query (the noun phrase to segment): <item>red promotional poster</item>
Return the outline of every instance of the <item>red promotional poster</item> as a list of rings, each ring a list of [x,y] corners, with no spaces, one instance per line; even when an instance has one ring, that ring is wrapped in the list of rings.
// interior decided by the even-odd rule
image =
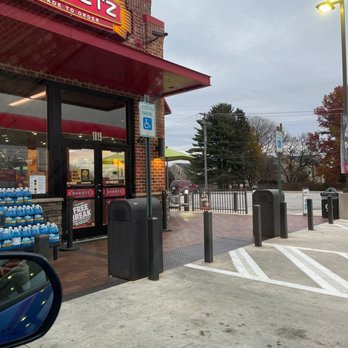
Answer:
[[[17,179],[16,178],[16,171],[11,169],[1,169],[0,172],[0,180],[9,180],[9,181]]]
[[[75,201],[73,205],[73,225],[75,228],[90,227],[92,226],[92,208],[91,201]]]
[[[126,0],[31,0],[34,2],[69,16],[107,30],[110,30],[115,32],[125,39],[131,31],[131,13],[126,9]]]
[[[67,192],[67,197],[72,197],[77,199],[80,198],[94,198],[95,196],[95,190],[91,188],[80,188],[78,189],[68,189]]]
[[[113,187],[111,188],[104,188],[103,191],[103,196],[106,197],[125,197],[126,195],[126,188],[124,187]]]

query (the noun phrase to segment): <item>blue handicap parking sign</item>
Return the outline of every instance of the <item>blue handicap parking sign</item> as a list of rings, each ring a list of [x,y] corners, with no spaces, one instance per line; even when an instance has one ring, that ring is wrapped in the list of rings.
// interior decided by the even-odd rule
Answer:
[[[148,130],[150,130],[151,132],[152,128],[152,118],[144,117],[143,120],[143,129]]]

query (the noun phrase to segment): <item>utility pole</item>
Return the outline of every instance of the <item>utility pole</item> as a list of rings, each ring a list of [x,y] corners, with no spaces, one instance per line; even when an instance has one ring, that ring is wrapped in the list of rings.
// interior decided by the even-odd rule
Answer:
[[[282,202],[282,192],[281,173],[281,158],[283,150],[283,139],[282,124],[280,123],[281,124],[277,127],[276,134],[276,149],[278,160],[278,183],[279,197],[279,201]]]
[[[207,194],[208,191],[208,182],[207,163],[207,123],[206,118],[207,114],[205,113],[198,113],[204,117],[202,118],[203,124],[203,147],[204,169],[204,189]]]
[[[204,134],[204,171],[205,187],[205,191],[207,194],[208,190],[208,183],[207,164],[207,129],[206,114],[203,114],[203,118]]]

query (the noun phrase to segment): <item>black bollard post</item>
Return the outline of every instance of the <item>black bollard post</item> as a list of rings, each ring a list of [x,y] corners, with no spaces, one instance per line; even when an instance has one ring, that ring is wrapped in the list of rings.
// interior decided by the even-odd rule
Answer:
[[[238,210],[238,193],[236,192],[234,193],[233,194],[233,203],[234,211],[237,212]]]
[[[333,214],[333,200],[331,196],[328,196],[328,220],[329,224],[333,224],[334,223]]]
[[[160,253],[159,245],[160,246],[159,238],[160,240],[158,224],[159,220],[155,217],[148,217],[148,270],[149,274],[148,279],[154,281],[159,280],[159,275]]]
[[[313,219],[313,204],[312,199],[306,199],[307,205],[307,212],[308,226],[308,230],[314,230]]]
[[[184,211],[189,211],[189,195],[188,190],[185,190],[184,195]]]
[[[288,232],[287,215],[287,203],[285,202],[280,202],[280,237],[283,238],[288,238]]]
[[[259,205],[253,205],[253,233],[255,242],[255,246],[260,247],[262,247],[262,237],[261,218],[261,206]]]
[[[212,222],[212,212],[210,211],[204,211],[203,215],[204,217],[204,261],[208,263],[214,262],[213,261],[213,243]]]
[[[59,250],[62,251],[72,251],[79,250],[79,247],[74,246],[73,243],[73,197],[68,197],[67,204],[67,246],[65,247],[60,247]]]
[[[168,213],[167,199],[168,195],[166,191],[162,191],[162,217],[163,231],[168,232],[172,230],[170,229],[168,229],[168,220],[167,211]]]

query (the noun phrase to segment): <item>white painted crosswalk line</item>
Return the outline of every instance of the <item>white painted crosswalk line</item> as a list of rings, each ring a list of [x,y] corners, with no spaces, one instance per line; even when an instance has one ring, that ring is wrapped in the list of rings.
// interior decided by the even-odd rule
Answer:
[[[348,230],[348,227],[340,224],[334,224],[337,226],[343,229],[344,229]]]
[[[235,250],[229,252],[232,261],[239,273],[251,276],[255,276],[262,280],[268,280],[269,278],[262,270],[246,251],[243,247],[239,249]]]
[[[237,249],[237,250],[230,251],[229,254],[234,265],[238,273],[248,276],[249,274],[249,273],[243,263]]]
[[[343,252],[290,246],[268,243],[263,243],[264,245],[275,248],[285,256],[289,261],[295,265],[310,278],[320,287],[309,286],[283,281],[281,281],[269,278],[249,254],[245,248],[238,249],[228,252],[237,272],[233,272],[216,268],[193,264],[186,265],[186,267],[237,277],[277,285],[318,293],[345,298],[348,298],[348,282],[301,251],[302,250],[312,251],[340,255],[348,260],[348,253]]]
[[[317,225],[314,227],[319,228],[323,228],[328,229],[326,228],[335,229],[339,228],[343,229],[348,230],[348,227],[340,224],[334,223],[336,224],[329,224],[325,223],[323,224]]]
[[[262,280],[257,277],[251,276],[243,275],[239,273],[215,268],[209,266],[205,266],[196,264],[186,264],[185,267],[197,270],[210,272],[223,275],[230,276],[252,280],[270,284],[278,286],[282,286],[299,290],[302,290],[320,294],[348,299],[348,294],[337,291],[332,291],[320,288],[317,288],[299,284],[282,281],[275,280],[271,279],[267,280]]]
[[[347,291],[347,289],[343,283],[347,283],[341,278],[303,253],[297,249],[293,247],[286,247],[278,245],[273,246],[278,250],[300,269],[303,272],[315,282],[322,288],[328,290],[335,291],[339,290],[340,291],[344,290]],[[333,279],[342,286],[335,285],[337,286],[332,285]],[[340,278],[340,281],[337,279]]]

